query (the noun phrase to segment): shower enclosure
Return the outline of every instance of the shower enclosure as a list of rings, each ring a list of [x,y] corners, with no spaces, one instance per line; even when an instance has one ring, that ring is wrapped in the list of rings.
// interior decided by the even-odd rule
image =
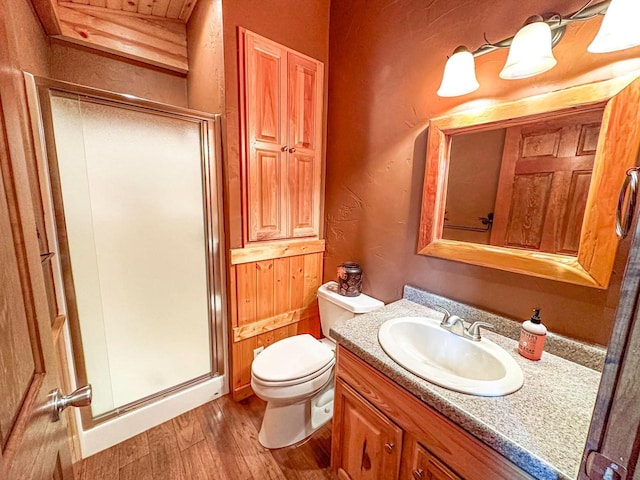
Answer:
[[[59,314],[67,317],[77,385],[92,383],[94,396],[91,408],[81,412],[84,431],[223,374],[224,368],[224,313],[222,227],[220,184],[219,117],[45,79],[34,79],[33,95],[38,101],[46,159],[39,165],[45,215],[49,214],[48,235],[54,256],[54,280]]]

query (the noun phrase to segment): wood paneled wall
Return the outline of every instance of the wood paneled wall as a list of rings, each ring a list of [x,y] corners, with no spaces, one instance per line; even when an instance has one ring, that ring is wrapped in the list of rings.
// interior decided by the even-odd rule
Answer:
[[[232,390],[234,399],[239,400],[251,395],[251,365],[256,347],[269,346],[274,342],[297,334],[308,333],[319,339],[321,333],[316,296],[316,292],[322,281],[322,272],[324,241],[315,239],[302,242],[286,242],[270,244],[268,248],[261,246],[232,250],[230,271],[231,335]]]
[[[31,0],[48,35],[53,38],[155,66],[185,75],[188,71],[187,36],[185,21],[104,8],[81,3],[64,2],[58,3],[54,0]],[[195,2],[191,2],[189,9],[189,13]]]

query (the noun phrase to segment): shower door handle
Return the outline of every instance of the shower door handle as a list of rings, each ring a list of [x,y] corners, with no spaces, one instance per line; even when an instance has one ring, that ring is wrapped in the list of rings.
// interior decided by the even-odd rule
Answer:
[[[51,418],[53,422],[59,421],[61,412],[65,410],[68,406],[81,407],[90,406],[92,399],[92,385],[87,385],[77,389],[68,395],[63,395],[59,388],[51,391],[49,404],[51,408]]]

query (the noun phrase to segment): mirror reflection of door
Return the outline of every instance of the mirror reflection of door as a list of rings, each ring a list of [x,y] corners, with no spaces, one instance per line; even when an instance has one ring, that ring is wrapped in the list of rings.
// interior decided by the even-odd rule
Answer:
[[[504,129],[454,136],[452,142],[445,224],[442,238],[568,255],[577,255],[581,230],[595,156],[603,110],[597,110],[531,124],[520,125]]]

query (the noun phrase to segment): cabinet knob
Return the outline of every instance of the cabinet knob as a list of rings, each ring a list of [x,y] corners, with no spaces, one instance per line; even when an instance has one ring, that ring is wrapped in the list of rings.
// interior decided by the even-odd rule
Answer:
[[[385,449],[388,454],[390,454],[393,452],[395,445],[392,443],[385,443]]]
[[[296,152],[296,148],[290,148],[288,149],[289,153],[293,153]]]
[[[288,150],[288,146],[286,145],[285,145],[281,147],[281,151],[284,152],[286,152]]]
[[[424,472],[423,469],[418,468],[412,472],[413,474],[413,478],[416,480],[422,480],[424,476]]]

